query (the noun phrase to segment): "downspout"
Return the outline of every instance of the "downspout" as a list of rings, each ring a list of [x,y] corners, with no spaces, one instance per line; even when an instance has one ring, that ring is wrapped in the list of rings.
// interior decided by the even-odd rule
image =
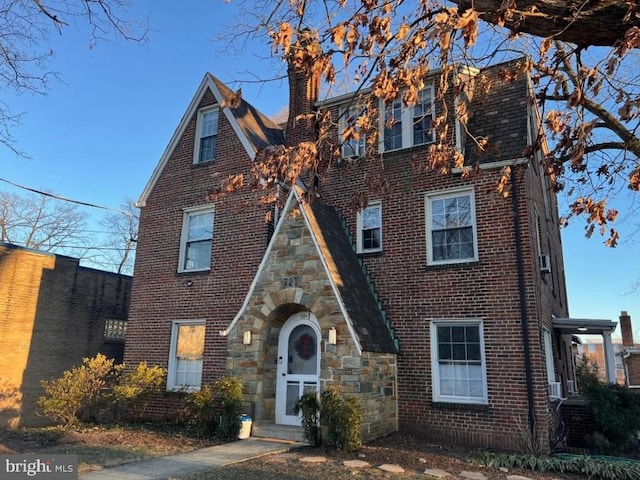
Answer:
[[[522,240],[519,217],[517,182],[515,171],[511,171],[511,191],[514,220],[514,229],[516,256],[518,277],[520,312],[520,318],[522,330],[522,335],[524,351],[524,361],[526,381],[528,405],[528,420],[530,432],[533,438],[535,438],[535,423],[533,382],[532,378],[531,357],[529,341],[528,322],[526,307],[526,297],[524,275],[524,268],[522,248],[521,242]]]

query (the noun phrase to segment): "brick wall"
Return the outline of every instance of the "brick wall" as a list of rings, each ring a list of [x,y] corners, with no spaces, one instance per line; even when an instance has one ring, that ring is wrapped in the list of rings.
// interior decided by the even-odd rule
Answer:
[[[35,402],[43,393],[39,381],[58,377],[66,370],[81,363],[83,357],[91,357],[100,352],[121,359],[123,345],[104,341],[104,326],[107,319],[126,320],[130,297],[131,277],[80,267],[76,259],[0,244],[0,328],[3,333],[0,337],[0,348],[4,353],[0,368],[0,425],[15,427],[46,423],[47,419],[35,415]]]

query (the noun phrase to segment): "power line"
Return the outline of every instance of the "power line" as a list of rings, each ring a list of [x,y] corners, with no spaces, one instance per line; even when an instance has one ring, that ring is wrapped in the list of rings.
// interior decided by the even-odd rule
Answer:
[[[109,207],[102,206],[86,202],[75,200],[60,196],[54,194],[31,188],[8,180],[0,177],[0,181],[1,181],[21,189],[45,196],[53,198],[57,200],[68,202],[84,206],[100,209],[111,211],[129,216],[132,215],[131,213]]]

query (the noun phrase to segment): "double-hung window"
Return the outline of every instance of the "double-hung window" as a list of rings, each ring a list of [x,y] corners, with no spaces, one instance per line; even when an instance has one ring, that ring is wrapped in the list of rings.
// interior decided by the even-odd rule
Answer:
[[[176,321],[173,323],[167,377],[167,391],[179,390],[192,391],[199,390],[201,386],[205,331],[205,321]]]
[[[180,253],[179,265],[178,272],[210,270],[212,247],[214,214],[211,206],[194,209],[184,211]]]
[[[358,239],[357,249],[358,253],[375,252],[382,250],[382,210],[381,203],[377,202],[371,202],[367,207],[359,211],[357,220],[358,228]]]
[[[434,115],[433,90],[431,86],[427,86],[418,92],[417,102],[411,106],[405,106],[400,98],[384,105],[382,123],[383,141],[381,146],[385,152],[433,142],[433,134],[431,128]]]
[[[204,109],[199,111],[197,117],[197,130],[195,150],[194,163],[202,163],[214,160],[216,155],[219,112],[218,107],[211,109]]]
[[[475,212],[475,203],[473,190],[466,189],[434,194],[427,194],[426,200],[427,254],[427,263],[433,265],[474,261],[478,260]]]
[[[363,108],[359,108],[355,106],[340,107],[340,122],[339,120],[340,130],[341,154],[342,158],[358,158],[364,156],[365,150],[365,134],[358,121],[367,111]],[[344,133],[350,130],[350,134],[348,139],[344,139]]]
[[[433,400],[438,402],[487,404],[488,400],[486,376],[486,367],[484,349],[483,325],[481,320],[439,320],[431,322],[431,348],[433,387]]]

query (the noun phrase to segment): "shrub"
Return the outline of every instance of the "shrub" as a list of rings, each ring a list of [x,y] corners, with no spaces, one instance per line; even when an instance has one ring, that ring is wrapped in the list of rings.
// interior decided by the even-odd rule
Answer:
[[[69,425],[84,421],[95,421],[102,407],[104,398],[103,394],[117,379],[123,366],[114,366],[114,359],[108,359],[101,353],[92,358],[83,358],[82,365],[73,368],[64,372],[62,377],[50,381],[42,380],[41,384],[46,394],[38,399],[37,405],[45,415],[62,424]]]
[[[632,444],[640,428],[640,395],[631,391],[626,387],[615,384],[597,384],[592,386],[585,392],[591,408],[596,429],[604,435],[606,441],[600,441],[599,446],[607,453],[607,448],[613,452],[622,451]]]
[[[295,415],[301,414],[304,433],[304,437],[311,446],[319,446],[322,442],[320,424],[320,405],[317,394],[316,392],[306,392],[295,405]]]
[[[242,381],[236,376],[224,376],[214,382],[213,387],[205,386],[198,391],[189,393],[185,400],[185,411],[186,421],[194,430],[197,435],[207,436],[213,433],[222,439],[229,440],[237,438],[241,424],[240,417],[242,413]]]
[[[327,427],[327,435],[329,443],[342,450],[353,451],[361,447],[362,443],[360,430],[362,418],[357,398],[353,397],[341,397],[337,387],[330,387],[321,393],[320,406],[320,419],[321,425]]]
[[[117,407],[118,414],[129,420],[139,421],[143,419],[150,400],[153,395],[160,392],[164,383],[166,375],[166,369],[156,366],[149,367],[146,362],[141,362],[132,370],[121,375],[117,384],[113,386],[112,393],[113,401]]]

